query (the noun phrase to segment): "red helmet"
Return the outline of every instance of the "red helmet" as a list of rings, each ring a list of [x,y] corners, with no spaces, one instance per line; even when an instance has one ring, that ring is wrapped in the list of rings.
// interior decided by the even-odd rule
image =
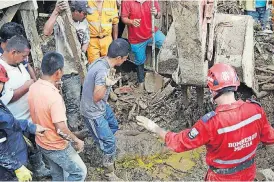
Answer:
[[[4,67],[2,67],[4,66],[0,64],[0,82],[4,83],[8,81],[9,79],[7,75],[7,73]]]
[[[227,64],[221,63],[220,63],[213,65],[208,71],[207,84],[210,90],[216,92],[217,92],[222,89],[228,87],[235,87],[235,92],[237,89],[237,88],[240,84],[240,82],[236,72],[234,68],[231,66]]]

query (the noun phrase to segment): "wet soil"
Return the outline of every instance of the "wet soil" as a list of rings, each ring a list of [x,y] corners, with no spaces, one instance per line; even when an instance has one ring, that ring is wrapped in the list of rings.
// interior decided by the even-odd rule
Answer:
[[[125,180],[142,180],[146,181],[151,180],[203,180],[207,169],[205,162],[205,149],[201,148],[187,153],[177,154],[167,151],[163,152],[164,146],[163,142],[154,137],[152,134],[145,131],[135,123],[133,118],[138,114],[146,116],[155,120],[162,127],[176,132],[189,127],[197,120],[206,113],[214,109],[214,106],[210,103],[207,90],[205,90],[205,99],[203,107],[199,107],[196,98],[196,91],[194,87],[190,87],[188,93],[190,98],[186,101],[181,87],[174,85],[174,91],[168,96],[161,99],[155,104],[150,104],[152,98],[156,95],[145,93],[141,94],[136,91],[136,75],[134,67],[131,63],[128,63],[122,67],[123,85],[128,85],[135,91],[130,97],[130,94],[125,94],[119,97],[130,98],[125,102],[121,101],[115,102],[110,102],[118,120],[121,131],[138,132],[143,133],[130,136],[130,141],[135,144],[133,140],[139,141],[133,147],[130,142],[123,147],[118,148],[118,155],[129,150],[128,147],[131,147],[133,155],[124,155],[117,160],[116,165],[117,175]],[[86,147],[85,151],[80,155],[85,162],[88,168],[88,176],[86,180],[102,180],[101,176],[103,172],[101,162],[101,152],[93,142],[92,138],[89,137],[85,139]],[[255,49],[255,58],[256,66],[269,65],[274,64],[273,59],[273,52],[270,52],[271,45],[267,46],[273,39],[266,37],[260,37],[256,39],[258,43]],[[271,154],[267,153],[264,147],[259,146],[256,159],[258,169],[262,169],[273,168],[274,161]],[[258,100],[266,112],[269,120],[274,126],[274,95],[272,91],[267,96]],[[55,50],[53,37],[47,39],[42,36],[44,43],[42,47],[44,53],[51,50]],[[242,87],[236,96],[243,99],[252,97],[252,90]],[[142,109],[138,104],[132,113],[136,99],[142,100],[147,105],[147,109]],[[38,18],[37,27],[42,34],[42,26],[46,19],[44,18]],[[151,143],[155,143],[155,148],[144,149]],[[127,135],[123,134],[117,138],[121,140],[127,139]],[[148,155],[141,155],[141,149],[150,151],[146,151]],[[233,7],[233,12],[238,12],[234,5],[229,5]],[[223,7],[224,11],[229,12],[229,8]],[[258,51],[259,42],[261,45]],[[267,57],[262,55],[267,53]],[[129,119],[130,111],[132,115]],[[134,155],[134,149],[137,154]]]

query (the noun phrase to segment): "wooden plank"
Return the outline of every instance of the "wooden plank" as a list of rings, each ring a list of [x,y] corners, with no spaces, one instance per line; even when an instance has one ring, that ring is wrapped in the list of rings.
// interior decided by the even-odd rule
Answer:
[[[36,0],[30,0],[26,2],[21,4],[20,9],[21,10],[37,10],[38,9],[38,5]]]
[[[81,79],[81,83],[83,84],[84,80],[85,77],[87,72],[86,69],[85,61],[83,60],[85,56],[82,57],[81,45],[80,44],[77,36],[75,26],[74,28],[71,12],[69,8],[67,11],[62,12],[61,16],[64,22],[65,29],[65,34],[69,45],[70,45],[72,52],[74,56],[75,61],[75,65],[78,71],[79,75]],[[65,0],[66,2],[68,1],[66,0]]]
[[[1,1],[0,5],[0,9],[8,8],[9,7],[22,3],[28,1],[26,0],[4,0],[2,1]]]
[[[11,21],[15,15],[17,11],[21,5],[22,4],[18,4],[13,6],[12,6],[8,8],[5,12],[3,17],[0,22],[0,27],[2,27],[2,25],[6,23]]]
[[[31,52],[34,68],[36,75],[39,77],[41,73],[41,63],[43,56],[43,54],[41,48],[41,40],[38,34],[36,27],[36,23],[34,15],[34,11],[30,10],[20,10],[20,12],[23,22],[28,40],[30,41],[31,47]]]

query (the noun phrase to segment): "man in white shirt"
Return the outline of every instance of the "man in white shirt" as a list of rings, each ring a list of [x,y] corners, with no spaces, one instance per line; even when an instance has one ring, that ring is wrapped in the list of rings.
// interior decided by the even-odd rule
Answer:
[[[0,57],[0,64],[6,69],[9,79],[6,83],[3,91],[1,99],[2,101],[12,113],[16,119],[21,120],[27,120],[32,121],[31,119],[28,102],[28,95],[29,87],[35,82],[31,78],[28,72],[22,62],[26,59],[30,52],[30,46],[28,41],[25,37],[18,35],[11,37],[8,42],[3,54]],[[40,151],[36,148],[35,150],[31,151],[30,158],[30,162],[32,166],[33,170],[34,176],[38,177],[42,177],[50,175],[50,171],[46,168],[44,163],[42,160],[42,155]],[[36,143],[33,139],[31,143]],[[27,136],[31,138],[31,135]]]
[[[0,64],[4,66],[10,79],[6,84],[2,98],[2,100],[4,103],[12,113],[16,119],[27,119],[31,120],[30,116],[29,109],[27,102],[27,95],[30,85],[34,83],[33,79],[31,79],[29,74],[22,63],[23,60],[29,55],[30,51],[29,43],[24,41],[27,40],[21,36],[13,36],[9,41],[7,45],[6,50],[0,58]]]
[[[80,104],[81,84],[80,79],[77,68],[75,65],[75,59],[70,46],[68,43],[67,38],[65,32],[65,23],[60,15],[64,11],[69,8],[67,1],[60,1],[56,3],[56,6],[50,17],[45,24],[44,29],[44,35],[48,36],[54,33],[55,40],[56,46],[56,51],[62,54],[64,58],[64,69],[63,67],[64,74],[62,78],[63,83],[62,88],[64,98],[67,111],[68,123],[72,131],[76,131],[80,129],[79,126],[81,126],[79,108]],[[90,13],[90,9],[87,6],[87,1],[83,0],[72,0],[70,6],[73,22],[77,35],[83,54],[85,54],[87,50],[89,43],[90,39],[88,23],[86,19],[85,19],[87,14]]]

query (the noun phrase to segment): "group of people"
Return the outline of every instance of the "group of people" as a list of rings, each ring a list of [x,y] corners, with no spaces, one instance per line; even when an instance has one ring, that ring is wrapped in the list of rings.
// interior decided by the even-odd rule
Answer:
[[[67,42],[64,29],[64,23],[59,14],[69,8],[66,1],[58,1],[53,12],[44,27],[44,35],[50,35],[54,33],[56,44],[56,51],[48,52],[43,57],[41,66],[42,76],[37,80],[34,70],[29,63],[30,44],[25,37],[24,28],[19,24],[12,22],[4,24],[0,30],[1,43],[0,72],[0,94],[1,98],[0,107],[0,172],[0,180],[13,180],[17,177],[18,181],[28,181],[32,180],[32,174],[38,177],[51,176],[53,181],[84,181],[87,174],[87,168],[78,153],[84,150],[84,141],[73,132],[78,129],[70,126],[72,122],[80,123],[80,119],[82,118],[95,142],[100,148],[103,154],[104,179],[117,181],[122,180],[115,175],[114,163],[116,151],[116,145],[115,134],[119,128],[115,115],[107,101],[112,87],[119,81],[115,76],[114,67],[123,64],[128,58],[131,50],[135,56],[139,86],[143,88],[144,76],[144,65],[146,58],[145,50],[147,45],[151,43],[151,13],[157,18],[161,16],[158,1],[153,8],[149,0],[122,1],[120,9],[120,18],[118,14],[117,2],[108,0],[89,1],[73,0],[70,5],[75,28],[83,53],[88,55],[88,72],[81,89],[80,79],[74,64],[74,59],[70,46]],[[260,141],[267,145],[271,148],[274,143],[274,131],[267,120],[266,115],[260,105],[253,100],[245,102],[241,100],[236,101],[234,95],[240,83],[239,79],[235,71],[231,66],[224,64],[215,64],[208,72],[208,85],[213,101],[218,105],[216,110],[205,115],[191,128],[178,133],[168,132],[161,128],[151,120],[142,116],[136,116],[137,123],[164,139],[168,147],[176,152],[183,152],[206,144],[207,152],[207,162],[209,169],[205,179],[214,181],[225,180],[254,180],[256,169],[254,159],[257,145]],[[128,27],[128,41],[118,37],[119,19],[123,21]],[[70,80],[78,81],[80,85],[72,88],[64,101],[60,91],[64,87],[71,88]],[[165,37],[162,32],[155,27],[155,39],[157,47],[161,47]],[[74,115],[68,115],[66,109],[68,105],[76,105]],[[50,170],[45,167],[44,159],[49,166]]]
[[[114,135],[118,128],[118,123],[111,108],[107,103],[111,88],[118,80],[110,76],[111,69],[122,64],[128,57],[131,49],[135,55],[138,68],[138,80],[143,87],[144,79],[145,48],[151,41],[151,12],[157,19],[161,16],[158,2],[155,3],[155,8],[151,8],[151,2],[145,1],[121,2],[120,7],[120,19],[116,1],[100,0],[102,1],[73,1],[69,4],[65,1],[58,1],[53,12],[44,27],[44,35],[48,36],[54,33],[57,51],[45,53],[41,64],[42,76],[37,80],[34,69],[29,63],[30,44],[27,39],[22,25],[14,22],[10,22],[3,25],[0,30],[1,44],[1,57],[0,62],[2,79],[1,102],[1,108],[5,114],[1,125],[1,153],[0,170],[6,175],[1,175],[0,180],[14,180],[15,176],[21,181],[31,180],[32,172],[37,177],[51,176],[54,181],[70,180],[77,181],[83,181],[87,173],[86,167],[78,153],[84,150],[84,142],[75,135],[70,129],[77,130],[79,126],[71,127],[70,123],[77,122],[82,118],[96,141],[99,145],[103,152],[103,163],[106,179],[111,180],[119,179],[114,173],[114,158],[116,151],[116,143]],[[88,73],[82,88],[81,84],[74,86],[70,94],[65,95],[65,102],[59,92],[62,88],[71,86],[70,81],[73,80],[80,83],[80,79],[74,64],[74,57],[66,39],[64,21],[59,15],[70,7],[77,35],[82,51],[88,58]],[[129,27],[129,41],[118,38],[118,25],[119,19],[126,23]],[[159,48],[166,37],[157,29],[156,34],[156,44]],[[66,105],[75,105],[75,111],[72,116],[66,114]],[[44,159],[50,165],[50,170],[45,167]],[[28,159],[30,163],[26,168]],[[9,162],[14,159],[14,163]]]
[[[244,14],[247,15],[252,16],[254,20],[260,24],[263,31],[267,33],[273,33],[273,23],[271,19],[270,20],[271,9],[273,8],[271,8],[274,4],[272,0],[272,5],[270,0],[241,0],[239,1],[244,11]],[[272,31],[271,29],[272,27]]]

